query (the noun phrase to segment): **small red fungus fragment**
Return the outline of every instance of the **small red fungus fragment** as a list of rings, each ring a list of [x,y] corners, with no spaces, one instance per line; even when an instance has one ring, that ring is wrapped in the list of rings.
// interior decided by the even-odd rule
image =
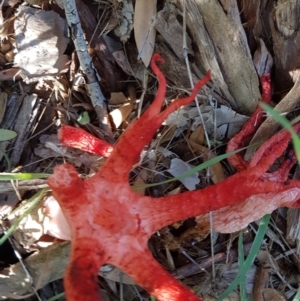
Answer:
[[[199,215],[241,202],[254,195],[284,192],[294,188],[300,188],[300,181],[282,179],[273,181],[264,177],[267,171],[277,158],[282,155],[288,144],[290,137],[289,133],[285,133],[279,144],[274,138],[270,143],[263,144],[261,153],[242,170],[224,181],[201,190],[185,192],[180,194],[157,198],[142,196],[133,191],[128,182],[128,174],[144,146],[150,142],[157,129],[170,113],[192,101],[200,88],[210,80],[210,73],[197,83],[190,96],[173,102],[165,110],[161,111],[161,106],[163,102],[166,88],[166,82],[164,77],[155,62],[164,62],[158,54],[154,54],[151,63],[152,70],[159,79],[160,83],[157,95],[149,109],[143,114],[141,118],[132,123],[116,145],[112,153],[102,168],[95,176],[85,180],[80,179],[74,167],[68,164],[55,167],[54,175],[49,178],[48,183],[52,189],[54,197],[58,200],[71,229],[72,242],[71,261],[65,274],[64,283],[67,300],[97,301],[101,300],[98,293],[97,276],[100,266],[107,263],[117,266],[130,276],[138,284],[161,301],[192,301],[201,300],[163,269],[152,256],[147,246],[147,241],[154,232],[177,221]]]
[[[255,111],[244,125],[241,131],[237,134],[228,142],[227,147],[227,152],[231,152],[243,147],[248,143],[250,138],[256,131],[261,124],[263,119],[264,112],[261,107],[258,106]],[[262,90],[262,101],[266,103],[270,103],[271,99],[271,81],[270,74],[263,74],[260,79]],[[248,162],[245,161],[240,153],[238,153],[228,158],[228,161],[239,171],[245,170],[248,166]]]
[[[92,135],[84,130],[80,128],[73,127],[68,125],[62,125],[58,132],[58,137],[61,143],[69,147],[76,148],[88,152],[101,156],[105,157],[109,157],[113,150],[113,146],[106,142]]]

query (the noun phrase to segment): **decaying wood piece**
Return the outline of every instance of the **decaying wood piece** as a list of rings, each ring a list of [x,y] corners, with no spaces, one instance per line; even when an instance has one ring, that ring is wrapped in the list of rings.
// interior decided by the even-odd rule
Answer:
[[[248,39],[248,43],[249,47],[252,52],[256,49],[257,41],[256,43],[256,38],[260,38],[263,29],[262,22],[263,18],[264,20],[265,4],[266,0],[251,0],[247,1],[239,1],[240,13],[242,18],[245,31]]]
[[[32,129],[35,124],[36,119],[38,115],[40,105],[40,101],[37,95],[33,95],[27,96],[23,95],[11,94],[3,121],[1,124],[1,128],[9,129],[18,133],[17,137],[12,140],[0,142],[0,146],[1,150],[6,152],[10,151],[9,156],[11,163],[12,167],[16,166],[20,160],[22,152],[26,147],[28,143],[27,139],[28,139]],[[0,153],[0,160],[3,160],[3,155],[4,154]]]
[[[35,124],[38,117],[38,114],[40,110],[41,103],[39,98],[34,94],[32,94],[27,96],[23,99],[22,106],[18,114],[16,121],[14,125],[13,130],[17,132],[18,136],[14,140],[13,148],[12,152],[9,157],[12,165],[17,165],[20,160],[22,152],[28,144],[28,140],[27,140],[30,136],[31,132],[36,124]]]
[[[184,89],[190,86],[190,84],[186,67],[181,61],[179,61],[163,43],[161,43],[156,45],[155,51],[160,54],[164,56],[165,62],[165,64],[161,66],[161,68],[164,73],[168,79],[168,80],[172,82],[176,87]],[[198,81],[196,76],[192,74],[192,78],[193,82],[194,82]],[[199,92],[199,94],[203,94],[207,92],[208,90],[203,89],[205,90]]]
[[[299,55],[300,35],[299,30],[300,26],[299,22],[300,6],[299,1],[295,0],[274,1],[260,0],[253,0],[249,1],[240,1],[241,7],[240,9],[243,21],[245,22],[245,26],[249,42],[249,47],[253,53],[257,47],[257,39],[262,38],[266,44],[268,49],[273,52],[275,64],[274,63],[275,89],[276,92],[283,93],[292,87],[294,79],[291,75],[290,72],[299,68],[300,62]]]
[[[155,48],[155,52],[159,53],[164,57],[165,63],[161,65],[161,69],[166,76],[166,77],[176,88],[185,90],[190,84],[188,72],[185,63],[181,62],[169,49],[164,43],[157,43]],[[198,99],[200,104],[206,102],[208,93],[212,94],[215,99],[217,99],[218,103],[223,104],[230,107],[229,102],[220,94],[216,93],[215,88],[215,84],[214,86],[210,81],[206,86],[201,89],[198,94],[199,95]],[[193,72],[191,75],[193,83],[197,82],[198,78]]]
[[[166,2],[164,9],[158,12],[155,24],[156,28],[174,52],[178,58],[182,63],[184,62],[183,49],[183,28],[177,19],[176,10],[174,6]],[[187,50],[189,54],[194,55],[192,47],[192,42],[190,38],[186,32],[187,37],[186,37],[188,48]]]
[[[174,84],[178,89],[185,89],[190,86],[189,75],[184,61],[183,50],[183,28],[177,19],[180,14],[171,3],[166,3],[165,8],[158,13],[155,25],[157,30],[162,36],[157,35],[155,52],[160,53],[165,58],[165,64],[161,66],[162,70],[166,76],[166,78]],[[218,102],[230,106],[230,104],[226,98],[224,98],[224,93],[221,94],[217,84],[215,84],[213,89],[209,91]],[[187,48],[188,54],[193,56],[198,54],[193,52],[192,41],[187,32],[186,31]],[[199,77],[203,75],[198,71],[194,70],[192,65],[191,75],[193,83],[196,83]],[[208,88],[204,87],[203,90],[199,91],[199,94],[208,94]],[[211,88],[213,85],[209,83],[206,85]],[[170,47],[174,53],[170,52]],[[229,92],[227,97],[230,97]],[[217,64],[215,68],[218,68]],[[221,72],[219,76],[222,76]]]
[[[225,13],[218,1],[196,0],[197,6],[203,18],[204,23],[216,51],[217,59],[230,92],[235,101],[235,108],[239,111],[246,114],[253,112],[260,97],[258,77],[254,68],[247,43],[244,38],[244,32],[242,26],[235,26],[241,21],[236,18],[234,23]],[[234,5],[237,6],[236,0]]]
[[[195,0],[191,1],[180,1],[181,5],[186,5],[186,15],[187,25],[189,28],[196,47],[195,55],[196,61],[198,68],[207,68],[213,70],[212,76],[215,84],[215,88],[214,89],[218,94],[223,96],[232,108],[234,105],[234,100],[229,90],[224,78],[221,70],[218,63],[217,58],[213,44],[205,28],[204,24],[203,19],[198,9]],[[203,72],[205,70],[199,69]]]
[[[278,1],[273,4],[273,10],[269,17],[273,46],[275,65],[275,85],[278,90],[284,90],[290,88],[293,84],[292,78],[290,72],[300,68],[300,59],[299,55],[300,49],[300,2],[296,0],[288,0],[284,1]]]
[[[27,147],[30,145],[29,137],[30,138],[36,125],[37,119],[40,115],[40,111],[43,109],[39,98],[34,94],[27,96],[14,93],[9,96],[4,117],[2,123],[0,123],[1,128],[13,130],[17,133],[17,137],[11,140],[0,142],[0,149],[8,155],[12,168],[16,167],[20,162],[25,165],[29,162],[32,162],[33,153],[31,147]],[[9,183],[0,183],[0,213],[3,215],[10,213],[19,200],[14,188],[11,184],[7,185]],[[7,163],[1,151],[0,156],[0,171],[7,171]],[[18,184],[15,184],[15,187],[18,191],[19,195],[25,194],[25,188],[18,190]],[[26,171],[30,172],[34,168],[34,164],[26,167]]]
[[[249,114],[254,111],[260,96],[258,78],[251,58],[249,49],[244,37],[245,35],[241,26],[237,27],[236,23],[240,23],[236,16],[233,23],[232,18],[227,16],[219,2],[215,0],[210,1],[206,0],[194,0],[190,1],[180,1],[180,3],[186,5],[187,17],[188,25],[198,48],[198,53],[196,53],[197,65],[206,68],[210,68],[213,73],[212,75],[217,87],[230,103],[235,110],[241,113]],[[237,6],[236,3],[231,2],[231,6],[233,5]],[[230,16],[234,15],[233,12]]]

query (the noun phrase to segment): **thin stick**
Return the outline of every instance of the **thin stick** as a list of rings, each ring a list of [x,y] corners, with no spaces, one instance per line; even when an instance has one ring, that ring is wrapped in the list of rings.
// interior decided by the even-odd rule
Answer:
[[[87,89],[92,103],[98,116],[100,128],[107,132],[108,135],[112,137],[112,134],[108,123],[106,103],[105,102],[105,98],[100,88],[98,81],[102,80],[101,79],[96,70],[93,64],[90,56],[87,50],[87,47],[76,6],[75,0],[63,0],[64,7],[67,21],[70,29],[71,37],[73,40],[82,71],[86,77],[87,81]]]

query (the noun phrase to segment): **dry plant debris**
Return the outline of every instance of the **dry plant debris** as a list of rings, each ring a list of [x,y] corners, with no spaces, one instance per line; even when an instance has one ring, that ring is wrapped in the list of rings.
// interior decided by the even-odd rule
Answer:
[[[237,124],[222,124],[219,113],[228,118],[229,106],[240,113],[253,111],[260,94],[256,73],[251,62],[253,53],[260,47],[263,54],[272,50],[266,61],[259,62],[263,70],[253,61],[258,74],[266,73],[265,68],[274,57],[273,73],[275,80],[274,95],[285,95],[285,91],[290,91],[276,107],[282,113],[289,112],[297,106],[300,80],[298,69],[300,37],[298,26],[299,5],[296,0],[273,4],[268,1],[255,3],[243,1],[239,12],[237,5],[230,2],[213,0],[205,1],[163,1],[157,5],[159,15],[155,15],[156,5],[154,0],[143,0],[139,1],[125,0],[98,1],[103,15],[98,17],[99,23],[89,9],[90,2],[77,0],[78,11],[93,62],[102,79],[101,84],[106,97],[113,91],[125,91],[129,77],[119,74],[123,72],[145,81],[142,84],[146,94],[153,93],[143,76],[149,72],[135,58],[139,55],[148,64],[154,49],[165,57],[166,64],[161,66],[168,80],[169,92],[174,89],[186,91],[190,84],[184,62],[186,58],[182,50],[182,40],[186,39],[188,60],[192,68],[191,78],[195,83],[201,76],[200,72],[211,68],[214,88],[209,92],[221,107],[206,106],[208,86],[200,92],[200,103],[205,102],[203,107],[206,130],[211,130],[208,137],[220,140],[231,130],[237,131]],[[78,65],[76,52],[64,54],[64,48],[68,40],[63,13],[55,13],[56,9],[44,0],[28,1],[31,5],[44,5],[42,9],[19,6],[20,0],[6,0],[1,2],[0,31],[1,98],[0,121],[2,127],[18,133],[18,137],[12,141],[5,140],[0,143],[0,149],[8,153],[13,167],[20,167],[24,171],[37,171],[62,162],[62,157],[73,165],[84,174],[90,174],[99,169],[104,160],[78,150],[61,148],[56,136],[56,125],[48,131],[54,115],[64,123],[75,125],[80,134],[76,139],[70,139],[71,147],[80,135],[91,141],[99,141],[85,132],[79,131],[80,127],[112,143],[95,124],[94,109],[86,92],[86,86],[77,82],[71,86],[70,81],[78,77]],[[186,162],[200,155],[204,161],[214,156],[214,151],[204,146],[203,126],[193,116],[199,112],[189,106],[176,113],[173,123],[184,122],[183,128],[175,129],[167,125],[161,133],[162,137],[151,143],[150,150],[142,153],[141,165],[130,174],[136,173],[135,183],[144,184],[148,176],[150,181],[159,182],[167,179],[171,165],[177,162],[186,168],[190,168]],[[299,195],[299,188],[294,188],[276,194],[266,193],[247,198],[241,203],[213,211],[213,228],[220,232],[231,232],[243,227],[262,214],[283,205],[292,206]],[[47,233],[63,239],[70,239],[69,228],[61,218],[61,210],[54,198],[49,198],[44,205],[52,212],[50,225],[44,206],[21,223],[16,235],[25,248],[33,250],[44,242],[36,239],[41,235]],[[179,246],[193,252],[203,245],[209,245],[208,240],[200,242],[209,232],[208,215],[196,216],[196,226],[192,226],[167,242],[165,230],[160,231],[161,237],[151,237],[160,242],[153,253],[159,260],[173,269],[168,248],[177,254]],[[287,218],[283,217],[281,223],[288,222],[288,230],[283,226],[280,231],[292,233],[287,244],[269,230],[270,246],[273,255],[280,248],[283,253],[292,254],[286,261],[292,260],[300,271],[299,259],[296,254],[299,250],[298,210],[289,209]],[[45,181],[0,182],[1,214],[7,214],[24,194],[46,186]],[[136,116],[136,97],[134,101],[112,112],[115,138],[119,136]],[[32,291],[27,287],[17,288],[16,283],[21,283],[20,265],[16,264],[12,269],[2,270],[1,275],[7,272],[10,276],[0,280],[0,292],[10,291],[22,295]],[[42,279],[35,282],[37,288],[47,284],[47,275],[52,280],[61,278],[68,259],[66,255],[59,268],[51,265],[53,254],[46,249],[42,261],[49,262],[49,270]],[[267,118],[266,122],[256,133],[253,141],[267,141],[279,127],[272,119]],[[270,181],[284,181],[295,157],[289,151],[284,159],[285,173],[272,172]],[[165,184],[149,193],[158,197],[167,192],[175,195],[184,189],[182,185],[173,184],[169,186]],[[224,180],[226,172],[223,165],[219,163],[210,169],[212,183],[217,183]],[[86,109],[92,118],[89,124],[79,125],[76,118]],[[2,81],[20,79],[20,68],[11,68],[13,63],[18,64],[20,59],[21,73],[29,84]],[[28,56],[25,40],[36,46],[37,54]],[[195,257],[206,254],[208,265],[202,265],[209,268],[213,260],[210,252],[201,250]],[[70,72],[54,79],[53,75],[65,70],[66,59],[70,61]],[[274,286],[284,291],[289,299],[292,289],[286,290],[284,280]],[[215,252],[219,252],[218,245],[230,236],[213,233],[218,236]],[[252,147],[244,157],[246,161],[250,161],[256,150]],[[41,271],[40,266],[33,260],[28,260],[34,271]],[[232,111],[230,121],[238,116],[242,122],[248,118]],[[172,225],[171,230],[184,228],[186,221]],[[204,173],[199,173],[201,181],[196,187],[206,186]],[[240,171],[249,169],[249,164],[239,161],[241,165]],[[110,35],[101,36],[102,32],[108,33],[111,29],[120,39]],[[178,155],[178,151],[192,153],[191,157]],[[284,215],[284,209],[275,211],[274,216]],[[135,83],[134,87],[139,97],[140,83]],[[33,138],[45,129],[47,134],[41,137]],[[183,280],[193,287],[194,282],[189,278]],[[47,60],[35,60],[48,53]],[[43,26],[48,30],[40,29],[44,18],[48,19]],[[168,146],[181,144],[175,151]],[[186,185],[190,189],[195,189],[195,178],[192,185]],[[107,155],[111,154],[112,146],[104,145],[109,151]],[[246,213],[252,209],[254,214],[249,217]],[[213,113],[217,115],[216,121],[211,120]],[[54,208],[58,210],[59,215],[53,215]],[[176,261],[175,266],[182,266],[182,262]],[[62,62],[57,69],[54,62]],[[270,27],[270,31],[264,34],[263,30]],[[285,142],[287,137],[283,133],[281,137]],[[134,41],[132,28],[137,35]],[[179,135],[183,142],[173,137]],[[5,162],[0,169],[7,169]],[[225,268],[230,270],[230,261]],[[192,275],[190,270],[183,275]],[[37,86],[33,80],[41,81]],[[165,252],[169,257],[165,263]],[[52,79],[45,81],[49,74]],[[231,272],[236,269],[234,262]],[[268,206],[260,206],[268,201]],[[109,11],[101,9],[111,7]],[[135,43],[141,46],[137,50]],[[83,149],[83,143],[77,146]],[[296,239],[297,249],[293,245]],[[269,274],[270,282],[274,278]],[[55,242],[53,247],[60,247]],[[16,271],[17,277],[11,276]],[[118,43],[126,40],[126,44]],[[286,246],[293,248],[286,250]]]

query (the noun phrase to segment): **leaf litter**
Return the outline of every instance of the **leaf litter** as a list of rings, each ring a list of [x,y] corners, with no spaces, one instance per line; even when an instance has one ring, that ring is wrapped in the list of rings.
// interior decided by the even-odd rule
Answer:
[[[61,163],[66,160],[79,167],[82,174],[88,176],[95,171],[95,166],[101,169],[101,158],[88,155],[82,152],[63,148],[57,141],[49,147],[49,144],[53,143],[49,137],[43,140],[35,140],[34,135],[45,129],[47,132],[47,127],[52,124],[52,134],[54,128],[58,125],[65,123],[78,126],[77,119],[81,111],[79,106],[87,103],[87,96],[84,90],[84,85],[79,86],[78,91],[72,91],[70,87],[64,83],[65,75],[59,75],[60,72],[66,73],[67,56],[64,54],[68,40],[63,31],[64,26],[58,25],[60,34],[52,28],[48,30],[50,34],[43,43],[39,34],[35,37],[26,39],[32,40],[35,48],[38,44],[38,51],[45,54],[50,49],[55,51],[50,54],[45,55],[42,59],[44,63],[40,64],[40,59],[31,61],[31,60],[40,57],[33,54],[26,44],[22,45],[25,40],[18,40],[18,35],[30,33],[27,27],[15,30],[15,34],[17,39],[15,46],[8,46],[8,50],[3,51],[7,43],[13,45],[11,29],[7,29],[7,39],[5,43],[1,37],[1,53],[8,58],[10,50],[13,48],[18,52],[14,59],[15,67],[21,68],[13,76],[21,75],[29,84],[21,83],[26,93],[37,93],[39,96],[42,92],[44,97],[39,99],[44,108],[37,108],[36,116],[41,116],[41,118],[33,118],[30,124],[30,131],[26,133],[20,142],[30,139],[34,145],[28,144],[34,149],[34,153],[28,156],[27,162],[23,160],[22,165],[23,171],[27,170],[36,172],[45,171],[51,171],[54,165]],[[193,135],[201,126],[197,112],[193,107],[180,109],[170,120],[167,120],[163,130],[171,129],[173,125],[179,126],[172,134],[169,139],[163,140],[163,147],[159,143],[159,134],[156,141],[157,147],[150,150],[158,155],[154,158],[149,158],[146,154],[143,158],[142,163],[136,166],[136,172],[131,175],[132,183],[138,183],[140,173],[146,171],[146,177],[143,181],[144,184],[159,179],[159,182],[170,177],[170,168],[178,169],[180,165],[190,166],[190,160],[193,159],[192,166],[205,159],[198,158],[199,154],[193,153],[199,151],[195,146],[191,145],[193,151],[191,156],[187,159],[180,159],[183,157],[182,153],[188,152],[187,148],[182,146],[182,151],[179,146],[174,151],[173,146],[176,144],[182,145],[188,135]],[[223,141],[233,136],[248,118],[223,105],[217,108],[203,104],[202,109],[206,127],[211,140]],[[174,225],[170,227],[171,232],[176,232],[172,239],[179,242],[179,245],[183,246],[186,251],[194,255],[205,253],[205,256],[212,256],[209,252],[209,242],[204,240],[197,242],[192,233],[188,233],[190,229],[196,228],[200,237],[201,229],[197,229],[201,223],[196,220],[190,225],[186,225],[187,221],[179,225]],[[128,125],[122,124],[125,120],[130,124],[136,117],[135,105],[133,106],[122,115],[121,120],[116,123],[115,137],[118,138]],[[178,192],[185,188],[176,182],[172,184],[163,185],[157,189],[146,188],[143,193],[161,195],[167,191],[167,193]],[[162,246],[166,243],[163,235],[152,239],[159,239],[159,245],[153,243],[154,252],[160,259],[162,263],[167,262],[166,254]],[[221,269],[226,269],[230,265],[228,270],[234,272],[237,268],[235,264],[224,262],[220,267],[220,272],[224,278],[225,282],[230,282],[230,277]],[[190,188],[200,183],[201,187],[206,185],[206,175],[200,172],[199,177],[194,175],[192,180],[187,178],[187,181],[194,181]],[[175,266],[184,265],[187,260],[176,247],[174,256],[175,260]],[[3,87],[8,93],[8,103],[12,103],[13,99],[9,95],[13,92],[17,91],[22,98],[22,91],[18,90],[16,86],[11,87],[13,88]],[[93,127],[88,124],[85,129],[90,131],[99,138],[103,138],[104,134],[100,131],[96,131]],[[15,152],[14,167],[17,167],[22,152],[23,148]],[[21,26],[28,25],[28,21],[23,21],[31,18],[21,15],[15,25],[19,22]],[[51,116],[56,115],[54,124],[42,115],[42,110],[46,110],[47,115]],[[61,43],[58,48],[49,47],[51,38],[53,38]],[[151,50],[146,50],[147,55],[142,52],[142,56],[147,64],[151,57]],[[51,149],[51,154],[42,154],[36,151],[40,147],[47,149]],[[39,242],[39,238],[34,241],[28,239],[27,243],[29,247],[37,248],[35,244]],[[228,167],[220,164],[219,167],[227,176],[231,171]],[[38,90],[34,88],[33,84],[37,79],[42,83],[42,89]],[[126,41],[128,41],[131,31],[130,18],[127,18],[128,22],[128,26]],[[195,280],[187,278],[185,282],[190,283],[196,289],[195,282],[199,282],[199,279]],[[54,84],[54,79],[55,75],[58,83],[62,84],[65,95],[59,87]],[[24,225],[19,229],[20,233],[29,231],[24,231],[24,228],[31,225],[24,220]],[[4,150],[11,154],[13,145],[7,145]],[[216,253],[221,247],[220,240],[215,246]],[[288,271],[282,269],[277,273],[287,275]],[[14,204],[17,201],[12,193],[7,199],[14,199]],[[124,1],[121,7],[125,7],[132,3]],[[21,196],[27,198],[26,195],[27,190],[21,191]],[[59,222],[52,219],[54,226],[58,226]],[[49,102],[54,105],[55,111],[49,107]],[[278,278],[274,277],[271,280],[278,284]],[[77,159],[82,157],[93,158],[86,160]],[[147,37],[149,28],[143,30]],[[6,126],[13,132],[14,126]],[[34,162],[34,168],[26,167]],[[218,293],[226,288],[224,287],[217,289]],[[72,101],[69,101],[69,96],[73,92]],[[285,290],[292,293],[293,287]],[[52,242],[49,243],[56,247],[57,242]],[[109,277],[107,278],[116,281],[116,277]],[[76,60],[72,58],[71,63],[76,64]],[[52,69],[58,61],[58,68]],[[153,40],[148,44],[152,47],[154,43]],[[51,234],[59,239],[59,234]],[[143,15],[141,12],[138,17],[143,19]],[[206,158],[211,158],[212,154],[208,154]],[[36,225],[43,225],[40,220]],[[50,263],[52,258],[46,257]],[[285,248],[288,248],[288,244],[284,243]],[[129,62],[132,62],[132,57],[129,57]],[[148,98],[146,100],[145,107],[147,107]],[[134,50],[136,54],[141,51]],[[23,12],[23,7],[18,10]],[[24,53],[29,50],[29,55]],[[35,131],[36,126],[40,131]],[[22,121],[23,127],[26,121]],[[255,278],[252,273],[251,279]],[[39,163],[40,158],[44,160]],[[214,152],[208,149],[207,152]],[[32,12],[32,7],[28,11]],[[134,14],[133,9],[130,14]],[[121,10],[119,15],[123,15]],[[93,109],[88,109],[91,113]],[[32,229],[32,234],[36,231]],[[35,8],[36,13],[39,9]],[[247,289],[251,292],[252,288]],[[138,90],[141,87],[137,85]],[[21,46],[17,49],[18,44]],[[141,43],[145,45],[145,41]],[[11,68],[11,72],[15,71]],[[27,220],[31,220],[29,216]],[[67,263],[67,260],[62,265]],[[52,205],[53,209],[56,207]]]

